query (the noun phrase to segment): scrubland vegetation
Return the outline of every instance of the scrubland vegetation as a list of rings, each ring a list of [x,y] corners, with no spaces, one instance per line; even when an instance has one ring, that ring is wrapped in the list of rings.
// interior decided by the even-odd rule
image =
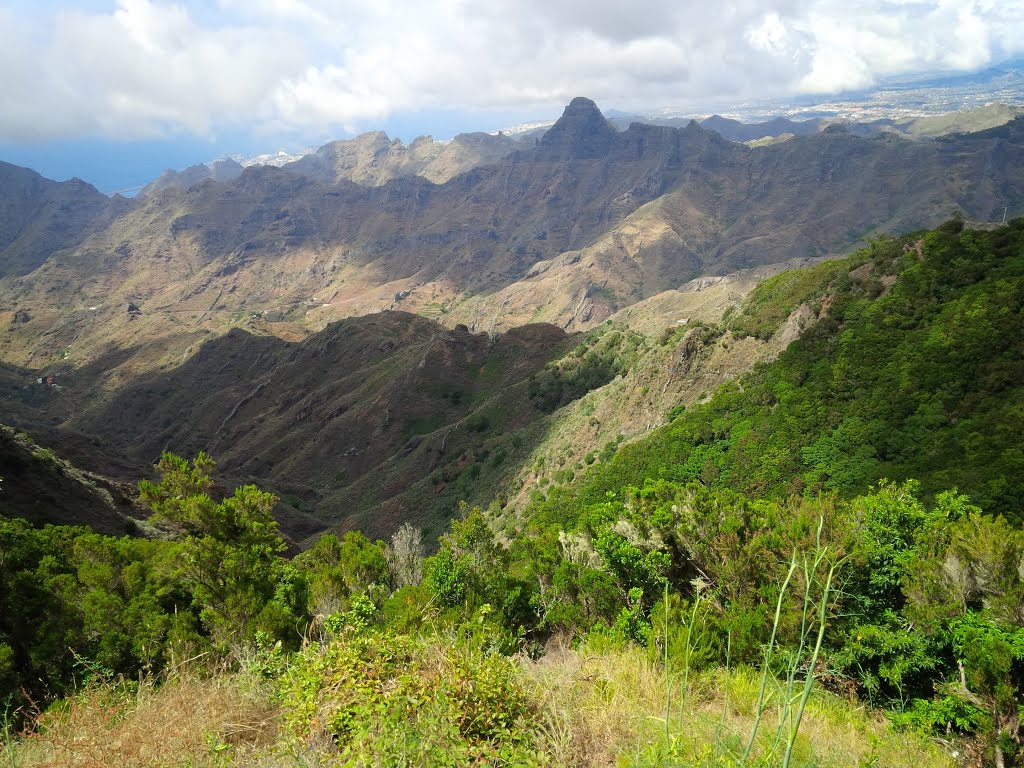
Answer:
[[[139,484],[164,539],[118,539],[75,528],[36,527],[0,518],[0,679],[5,765],[522,766],[881,766],[1012,765],[1019,761],[1024,653],[1024,469],[1019,436],[1024,432],[1024,221],[993,232],[968,232],[956,221],[938,231],[878,241],[850,259],[766,282],[726,324],[733,333],[770,334],[801,304],[812,304],[817,321],[774,362],[732,383],[647,437],[601,456],[573,484],[539,492],[523,515],[464,508],[429,557],[416,530],[404,526],[386,543],[355,532],[325,536],[291,559],[271,514],[274,498],[251,485],[211,498],[212,459],[163,456],[159,481]],[[530,395],[550,410],[609,379],[634,346],[627,335],[605,336],[535,379]]]

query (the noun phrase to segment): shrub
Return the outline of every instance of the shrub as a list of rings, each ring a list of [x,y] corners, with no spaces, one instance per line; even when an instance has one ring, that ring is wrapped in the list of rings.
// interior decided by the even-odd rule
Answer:
[[[517,664],[506,657],[482,651],[455,639],[355,631],[344,634],[324,647],[314,646],[297,656],[279,685],[278,696],[288,737],[295,748],[333,743],[335,752],[360,761],[372,755],[375,764],[434,765],[528,765],[532,760],[530,748],[535,738],[529,725],[532,710]]]

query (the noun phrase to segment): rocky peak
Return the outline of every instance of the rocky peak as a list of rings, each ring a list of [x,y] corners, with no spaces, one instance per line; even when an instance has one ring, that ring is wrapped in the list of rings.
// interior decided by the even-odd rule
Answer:
[[[327,144],[317,150],[317,154],[322,152],[326,155],[337,155],[351,153],[352,149],[359,151],[382,152],[387,151],[394,143],[385,131],[369,131],[361,134],[349,140],[335,141]]]
[[[226,158],[214,161],[210,167],[211,176],[215,181],[222,182],[230,181],[241,175],[244,168],[242,165],[232,158]]]
[[[171,169],[165,170],[162,175],[142,188],[138,194],[139,199],[146,199],[168,189],[177,189],[183,191],[187,191],[205,181],[210,180],[223,183],[232,181],[240,177],[243,171],[243,166],[233,159],[228,158],[215,161],[210,164],[197,164],[189,167],[179,172]]]
[[[508,151],[513,147],[515,142],[510,138],[501,133],[494,135],[482,132],[458,133],[452,140],[452,142],[466,147],[499,148]]]
[[[593,101],[582,97],[576,97],[568,105],[559,119],[542,137],[538,146],[538,154],[547,159],[565,160],[570,159],[586,159],[606,156],[610,151],[616,136],[616,130],[606,119]]]

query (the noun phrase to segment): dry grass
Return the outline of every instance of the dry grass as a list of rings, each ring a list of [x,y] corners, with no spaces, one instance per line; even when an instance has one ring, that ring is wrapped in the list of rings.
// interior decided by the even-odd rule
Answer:
[[[777,731],[782,688],[775,682],[752,759],[744,764],[740,758],[756,713],[760,675],[751,669],[715,670],[691,676],[684,699],[681,679],[673,679],[671,715],[666,739],[664,670],[641,649],[553,644],[540,660],[522,660],[522,674],[537,714],[534,723],[536,765],[594,768],[662,766],[680,768],[781,765],[781,753],[766,759]],[[203,679],[197,676],[173,680],[159,687],[114,685],[90,689],[40,719],[38,730],[0,751],[2,768],[112,768],[146,766],[301,768],[330,764],[377,765],[389,740],[406,738],[405,731],[381,732],[377,743],[360,745],[355,754],[339,756],[334,743],[306,744],[298,752],[278,728],[279,714],[264,686],[243,675],[220,675]],[[938,745],[913,735],[892,733],[883,716],[860,705],[820,691],[812,696],[803,719],[792,765],[843,768],[953,768],[953,759]]]
[[[668,734],[666,741],[664,672],[639,648],[569,650],[560,646],[536,662],[525,662],[523,667],[559,736],[544,746],[554,758],[552,764],[572,766],[738,766],[753,723],[757,705],[760,674],[750,670],[718,670],[691,677],[684,701],[681,679],[674,679]],[[891,732],[884,717],[860,705],[820,691],[811,697],[805,712],[794,752],[794,766],[925,768],[951,768],[954,761],[941,746],[914,735]],[[768,756],[778,729],[782,688],[776,683],[765,712],[756,745],[747,765],[781,764],[781,751],[773,758]]]
[[[12,753],[14,765],[43,768],[111,768],[220,765],[238,760],[275,740],[277,731],[276,708],[256,683],[239,676],[221,676],[203,680],[194,678],[172,680],[158,687],[145,682],[139,686],[111,685],[89,689],[39,718],[37,731],[21,739]]]
[[[664,697],[664,672],[649,660],[645,650],[630,648],[615,651],[575,650],[555,644],[537,661],[524,662],[524,671],[542,705],[543,717],[549,722],[540,724],[554,765],[593,766],[619,766],[621,757],[663,735]]]

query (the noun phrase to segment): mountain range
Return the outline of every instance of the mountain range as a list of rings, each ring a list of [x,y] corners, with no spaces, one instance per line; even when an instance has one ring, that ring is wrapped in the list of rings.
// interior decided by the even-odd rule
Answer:
[[[864,139],[837,128],[780,144],[750,149],[690,123],[685,129],[636,125],[621,133],[613,129],[590,100],[576,99],[536,145],[466,171],[438,184],[416,175],[367,184],[329,177],[339,152],[330,145],[309,162],[323,178],[271,167],[246,168],[235,180],[157,192],[126,207],[81,185],[57,187],[90,213],[73,231],[32,211],[15,211],[5,227],[21,234],[3,250],[3,262],[23,264],[0,281],[0,341],[10,362],[40,366],[64,357],[79,365],[125,347],[152,343],[176,359],[206,331],[219,333],[257,314],[270,322],[295,322],[312,331],[334,320],[394,307],[492,332],[532,321],[549,321],[569,330],[590,328],[625,306],[705,274],[721,274],[791,258],[841,253],[869,234],[933,225],[960,210],[967,219],[993,220],[1019,207],[1021,147],[1017,139],[974,134],[936,142],[913,142],[886,135]],[[4,192],[19,198],[29,172],[4,167]],[[130,301],[143,311],[130,326],[123,310]]]
[[[718,319],[738,306],[760,277],[790,266],[840,255],[866,238],[935,225],[955,214],[981,223],[1022,214],[1024,146],[1021,117],[987,130],[919,142],[894,131],[861,135],[844,125],[749,147],[693,122],[680,127],[639,124],[618,131],[589,99],[576,98],[545,134],[524,140],[470,133],[445,144],[424,138],[407,146],[380,133],[330,145],[280,168],[222,162],[164,176],[133,200],[105,197],[83,182],[50,183],[29,170],[0,164],[0,397],[9,421],[99,472],[125,479],[155,461],[162,449],[215,452],[227,477],[266,483],[286,500],[279,513],[289,535],[301,541],[329,525],[386,533],[408,518],[429,527],[461,498],[482,501],[514,476],[520,490],[540,476],[523,464],[554,437],[537,387],[554,375],[558,408],[624,376],[648,380],[619,394],[636,412],[581,416],[598,422],[578,449],[569,450],[579,433],[558,438],[574,463],[603,444],[643,433],[663,422],[672,404],[694,400],[787,345],[813,315],[799,314],[772,339],[692,340],[685,388],[669,372],[682,370],[650,341],[665,329]],[[585,332],[595,333],[601,354],[585,365],[570,356]]]

